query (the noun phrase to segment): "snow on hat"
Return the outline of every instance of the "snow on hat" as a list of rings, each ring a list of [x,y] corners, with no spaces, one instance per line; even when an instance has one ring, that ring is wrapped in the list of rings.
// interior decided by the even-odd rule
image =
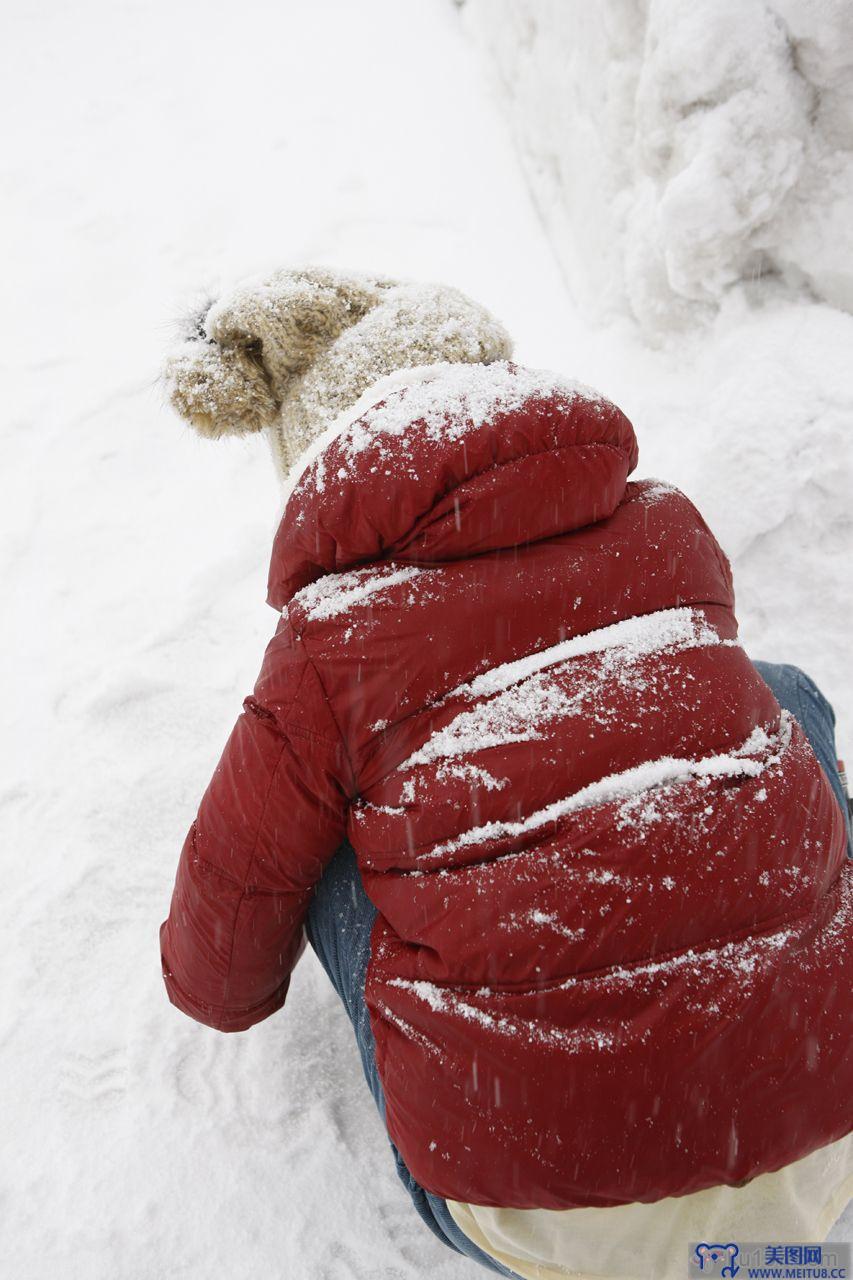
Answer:
[[[191,326],[191,331],[167,360],[165,375],[172,405],[202,435],[210,438],[267,431],[281,477],[285,476],[301,453],[342,412],[353,404],[372,383],[395,370],[435,363],[489,363],[511,355],[511,342],[505,330],[487,311],[453,287],[408,283],[317,268],[278,271],[268,279],[245,282],[212,304]]]

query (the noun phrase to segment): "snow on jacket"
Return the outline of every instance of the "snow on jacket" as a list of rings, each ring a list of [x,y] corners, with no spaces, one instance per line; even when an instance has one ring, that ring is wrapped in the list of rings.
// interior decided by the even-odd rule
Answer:
[[[377,908],[366,988],[390,1135],[417,1181],[437,1195],[488,1206],[560,1208],[652,1201],[773,1171],[852,1130],[851,874],[841,810],[797,722],[781,709],[738,643],[729,565],[701,516],[682,493],[656,481],[627,482],[638,456],[631,423],[607,400],[557,377],[500,364],[432,367],[393,390],[318,446],[290,496],[274,544],[267,597],[282,618],[183,848],[170,916],[162,929],[163,973],[174,1004],[220,1030],[247,1029],[283,1004],[314,886],[345,836],[353,843],[366,890]]]

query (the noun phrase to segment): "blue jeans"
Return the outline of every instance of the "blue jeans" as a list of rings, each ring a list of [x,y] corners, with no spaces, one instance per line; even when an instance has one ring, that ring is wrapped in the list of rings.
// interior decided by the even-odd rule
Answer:
[[[327,867],[317,887],[306,921],[307,937],[343,1002],[353,1026],[365,1076],[380,1114],[385,1123],[385,1100],[375,1061],[375,1044],[364,995],[365,978],[370,952],[370,934],[377,910],[365,893],[353,848],[345,841]],[[421,1188],[409,1171],[395,1146],[390,1142],[398,1174],[410,1196],[417,1212],[429,1228],[443,1243],[500,1275],[518,1280],[517,1274],[486,1255],[456,1226],[444,1199]]]
[[[365,893],[352,846],[345,842],[327,867],[317,887],[306,921],[307,937],[342,1000],[353,1025],[365,1076],[384,1123],[386,1103],[376,1067],[374,1039],[364,998],[365,977],[370,953],[370,935],[377,910]],[[797,668],[789,665],[757,662],[755,666],[782,706],[792,713],[801,725],[840,802],[847,821],[849,857],[853,857],[853,845],[845,791],[838,773],[834,735],[835,717],[831,706],[812,680]],[[461,1232],[451,1216],[444,1199],[423,1189],[413,1178],[396,1148],[391,1142],[398,1173],[424,1223],[445,1244],[497,1274],[518,1279],[514,1273],[484,1253]]]
[[[853,858],[853,835],[846,791],[837,767],[837,750],[835,740],[835,714],[831,705],[813,680],[800,669],[791,665],[756,661],[754,665],[775,696],[781,707],[791,713],[800,724],[837,797],[846,821],[848,858]]]

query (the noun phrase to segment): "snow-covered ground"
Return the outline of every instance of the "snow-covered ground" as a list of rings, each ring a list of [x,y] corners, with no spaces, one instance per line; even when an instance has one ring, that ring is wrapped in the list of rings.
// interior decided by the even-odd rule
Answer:
[[[2,634],[4,643],[1,920],[5,949],[0,996],[0,1227],[5,1273],[15,1277],[306,1277],[313,1280],[460,1278],[476,1270],[435,1241],[410,1208],[365,1087],[346,1019],[310,952],[301,960],[285,1010],[245,1036],[224,1037],[188,1022],[165,1002],[156,944],[181,842],[275,623],[263,597],[278,496],[271,460],[259,440],[202,443],[165,411],[156,378],[174,312],[231,276],[302,260],[450,281],[487,303],[517,335],[519,358],[596,384],[633,417],[641,444],[641,474],[661,474],[688,489],[734,558],[744,636],[753,654],[800,662],[823,684],[839,710],[842,749],[853,755],[853,674],[848,663],[853,319],[788,289],[759,303],[745,290],[731,291],[701,332],[644,342],[626,315],[593,328],[572,299],[530,196],[492,80],[448,0],[331,0],[132,2],[34,3],[5,10],[1,91],[8,130],[1,165],[4,237]]]

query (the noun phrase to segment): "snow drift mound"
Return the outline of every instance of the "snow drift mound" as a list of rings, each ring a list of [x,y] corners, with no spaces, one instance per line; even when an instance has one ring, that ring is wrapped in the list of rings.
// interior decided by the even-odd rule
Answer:
[[[766,279],[853,312],[853,6],[839,0],[597,0],[461,0],[468,26],[494,59],[507,91],[514,130],[536,199],[554,239],[570,285],[578,300],[596,312],[629,309],[647,329],[666,328],[713,311],[733,284]]]

